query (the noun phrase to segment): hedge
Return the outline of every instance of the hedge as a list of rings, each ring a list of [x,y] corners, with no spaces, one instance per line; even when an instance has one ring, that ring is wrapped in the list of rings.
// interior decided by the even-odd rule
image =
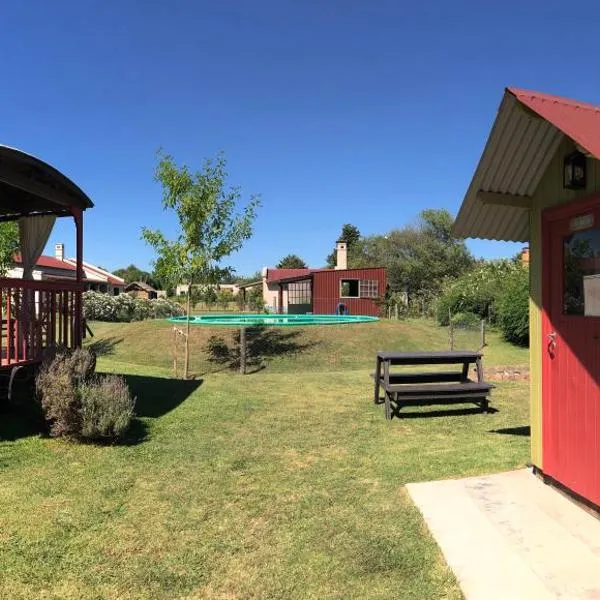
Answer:
[[[83,305],[84,315],[87,320],[91,320],[115,322],[123,322],[138,321],[153,318],[167,318],[173,316],[180,316],[184,314],[183,306],[164,298],[159,298],[150,300],[125,294],[114,296],[92,291],[83,293]]]

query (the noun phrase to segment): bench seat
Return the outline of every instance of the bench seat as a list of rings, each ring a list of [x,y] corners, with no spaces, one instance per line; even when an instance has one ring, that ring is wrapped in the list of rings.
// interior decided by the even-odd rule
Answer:
[[[463,399],[468,402],[474,399],[485,399],[493,388],[491,384],[480,382],[467,381],[467,382],[455,384],[428,384],[422,385],[400,384],[391,384],[384,387],[385,392],[393,396],[396,401],[404,402],[411,400],[430,401],[434,403],[438,401],[446,401]]]

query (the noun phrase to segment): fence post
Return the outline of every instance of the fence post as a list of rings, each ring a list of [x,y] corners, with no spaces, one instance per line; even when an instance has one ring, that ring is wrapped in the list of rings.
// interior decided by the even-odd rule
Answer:
[[[450,321],[449,328],[449,338],[450,350],[453,351],[454,349],[454,324]]]
[[[483,349],[486,345],[486,336],[485,319],[481,319],[481,338],[480,343],[481,341],[481,346]]]

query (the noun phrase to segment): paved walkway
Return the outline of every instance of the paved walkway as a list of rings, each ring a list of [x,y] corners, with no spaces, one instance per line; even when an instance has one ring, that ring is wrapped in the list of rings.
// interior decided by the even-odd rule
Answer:
[[[408,484],[407,488],[458,580],[467,600],[600,599],[600,521],[533,476],[528,469],[494,475],[454,480]]]

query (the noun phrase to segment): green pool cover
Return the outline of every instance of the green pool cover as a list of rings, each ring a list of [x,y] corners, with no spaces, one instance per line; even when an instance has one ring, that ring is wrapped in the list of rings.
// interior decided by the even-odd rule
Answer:
[[[303,326],[349,324],[355,323],[374,322],[380,320],[376,317],[347,315],[279,314],[220,314],[218,315],[206,315],[190,317],[190,324],[194,325],[215,326],[229,326],[244,327],[267,326],[277,327],[284,326]],[[186,323],[186,317],[173,317],[168,320],[177,323]]]

